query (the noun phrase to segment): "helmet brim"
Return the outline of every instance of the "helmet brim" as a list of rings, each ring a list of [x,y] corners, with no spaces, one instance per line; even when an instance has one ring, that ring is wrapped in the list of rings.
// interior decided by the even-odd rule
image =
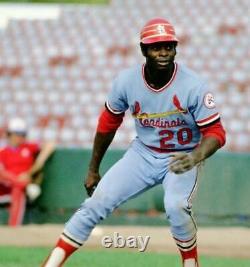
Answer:
[[[157,37],[143,38],[141,41],[141,43],[146,44],[151,44],[159,42],[177,42],[178,44],[178,39],[174,36],[159,36]]]

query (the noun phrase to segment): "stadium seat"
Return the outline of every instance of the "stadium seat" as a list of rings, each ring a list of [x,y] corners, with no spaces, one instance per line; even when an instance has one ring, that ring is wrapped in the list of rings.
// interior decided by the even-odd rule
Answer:
[[[138,31],[150,17],[163,16],[169,19],[176,27],[177,34],[180,40],[177,56],[178,61],[188,65],[207,79],[216,95],[216,101],[222,115],[229,137],[225,149],[233,151],[245,151],[246,147],[235,135],[241,134],[241,140],[250,143],[249,125],[245,122],[249,120],[250,93],[249,80],[249,18],[245,15],[249,4],[247,0],[209,1],[192,1],[169,0],[166,8],[166,0],[154,0],[154,4],[149,0],[140,1],[134,0],[113,0],[106,6],[91,5],[83,6],[62,6],[60,10],[60,16],[55,20],[27,19],[11,19],[6,28],[1,31],[0,83],[1,123],[19,112],[25,116],[31,116],[30,121],[34,136],[55,137],[61,146],[82,145],[91,146],[92,138],[94,134],[98,115],[112,86],[113,79],[121,69],[144,61],[140,52]],[[114,143],[114,147],[126,147],[134,135],[133,119],[127,118],[124,123]],[[59,116],[64,119],[59,123]]]

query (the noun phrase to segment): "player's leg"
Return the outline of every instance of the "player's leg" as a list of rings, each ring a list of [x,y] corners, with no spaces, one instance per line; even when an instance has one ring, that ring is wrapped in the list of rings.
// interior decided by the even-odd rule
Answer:
[[[153,175],[152,160],[147,160],[139,153],[132,148],[131,147],[120,161],[119,161],[104,175],[92,196],[84,201],[80,208],[67,223],[63,232],[55,248],[43,266],[50,267],[60,267],[69,255],[70,255],[86,241],[95,225],[108,216],[115,208],[128,199],[137,195],[146,190],[154,185]]]
[[[197,186],[198,168],[196,167],[191,170],[183,174],[178,175],[171,172],[167,174],[163,182],[163,187],[165,192],[164,199],[164,203],[168,220],[169,220],[172,234],[179,249],[181,254],[184,267],[198,267],[197,247],[196,240],[196,233],[197,231],[195,222],[192,213],[192,204],[191,202]]]
[[[9,216],[8,225],[14,227],[22,224],[26,206],[26,196],[24,188],[22,188],[18,186],[13,186],[13,187],[11,191],[11,200],[9,210]]]

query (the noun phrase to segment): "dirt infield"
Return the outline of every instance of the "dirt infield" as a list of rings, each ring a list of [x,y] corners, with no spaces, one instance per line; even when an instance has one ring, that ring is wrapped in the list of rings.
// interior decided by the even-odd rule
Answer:
[[[200,228],[198,234],[198,239],[200,254],[207,255],[232,257],[243,258],[250,258],[250,229],[246,228],[229,227],[227,228]],[[83,249],[86,247],[91,249],[102,248],[101,241],[103,237],[107,235],[113,237],[115,231],[124,237],[133,236],[150,236],[150,240],[146,251],[173,253],[176,253],[176,247],[172,239],[168,228],[164,227],[126,226],[98,226],[92,233],[90,238],[83,247]],[[0,246],[6,245],[15,246],[52,246],[56,241],[63,228],[63,225],[29,225],[15,228],[11,228],[4,226],[0,226]]]

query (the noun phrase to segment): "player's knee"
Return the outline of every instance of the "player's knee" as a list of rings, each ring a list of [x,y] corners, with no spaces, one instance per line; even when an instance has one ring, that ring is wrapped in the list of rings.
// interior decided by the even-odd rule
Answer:
[[[164,202],[165,209],[167,214],[172,213],[178,213],[180,212],[187,207],[187,203],[181,199],[175,198],[171,199],[165,199]]]
[[[189,220],[188,216],[187,216],[190,209],[188,207],[186,202],[182,200],[176,200],[172,201],[164,202],[166,214],[168,219],[172,225],[176,225],[176,226],[185,224],[187,220]]]

